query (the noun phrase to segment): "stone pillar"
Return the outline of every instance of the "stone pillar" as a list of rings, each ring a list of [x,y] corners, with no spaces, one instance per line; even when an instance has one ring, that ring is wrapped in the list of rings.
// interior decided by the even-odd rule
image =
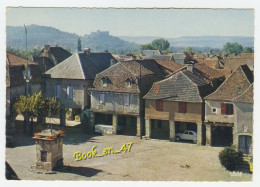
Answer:
[[[175,121],[171,120],[169,120],[169,131],[170,129],[169,135],[169,139],[171,142],[175,141]]]
[[[203,135],[202,130],[202,122],[195,123],[197,124],[197,145],[202,145],[202,133]]]
[[[118,115],[114,114],[113,113],[112,123],[113,127],[112,128],[112,134],[117,134],[118,122]]]
[[[151,119],[147,118],[149,119],[145,119],[145,135],[146,139],[150,139],[151,137]]]
[[[238,144],[238,140],[237,127],[235,123],[233,127],[232,126],[233,140],[233,146],[238,150],[239,149]]]
[[[137,132],[136,136],[141,138],[142,134],[142,128],[141,121],[141,117],[139,116],[137,116]]]
[[[206,124],[206,144],[207,146],[211,146],[212,140],[211,142],[212,132],[212,126],[208,124]]]

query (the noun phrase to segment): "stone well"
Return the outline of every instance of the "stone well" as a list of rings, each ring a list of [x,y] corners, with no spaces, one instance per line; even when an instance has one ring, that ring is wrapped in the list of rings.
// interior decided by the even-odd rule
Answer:
[[[36,165],[35,165],[30,168],[34,171],[41,172],[53,172],[53,171],[63,167],[63,141],[62,139],[64,135],[64,131],[59,130],[59,131],[51,129],[47,129],[39,133],[35,133],[35,137],[33,137],[36,141],[36,152],[37,158]]]

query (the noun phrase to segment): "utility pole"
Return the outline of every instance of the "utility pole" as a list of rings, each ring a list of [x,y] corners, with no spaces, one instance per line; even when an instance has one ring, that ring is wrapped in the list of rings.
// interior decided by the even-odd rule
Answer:
[[[29,94],[29,82],[31,78],[31,74],[29,65],[28,64],[28,56],[26,59],[27,61],[25,69],[23,72],[23,76],[26,82],[25,89],[25,95],[28,96]],[[27,129],[27,134],[30,135],[31,133],[29,129],[29,125],[28,122],[29,120],[27,114],[25,117],[25,123],[24,132],[25,134],[25,129]],[[26,39],[26,54],[27,52],[27,29],[25,25],[24,24]]]

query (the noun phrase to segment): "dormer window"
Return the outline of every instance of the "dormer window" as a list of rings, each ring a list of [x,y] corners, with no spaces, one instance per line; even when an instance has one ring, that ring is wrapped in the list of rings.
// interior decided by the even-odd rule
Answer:
[[[126,78],[126,85],[127,87],[131,87],[132,85],[132,81],[129,77],[127,80]]]
[[[106,87],[108,83],[108,79],[105,77],[103,77],[102,80],[102,84],[105,88]]]

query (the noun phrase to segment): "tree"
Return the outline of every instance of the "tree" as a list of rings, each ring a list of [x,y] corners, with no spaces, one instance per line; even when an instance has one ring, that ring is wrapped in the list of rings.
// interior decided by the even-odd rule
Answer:
[[[78,45],[77,43],[78,52],[81,51],[82,51],[81,40],[82,39],[78,38]]]
[[[147,44],[141,45],[140,49],[141,47],[141,50],[153,50],[157,49],[153,46],[151,46],[153,45],[149,43]]]
[[[152,46],[155,48],[161,50],[159,51],[167,50],[169,48],[170,44],[167,40],[161,39],[156,39],[152,41]]]
[[[25,124],[24,130],[27,131],[27,135],[31,135],[33,131],[33,118],[42,116],[44,117],[51,114],[55,115],[59,113],[60,106],[56,99],[54,98],[47,98],[43,97],[42,92],[38,92],[40,93],[34,93],[33,95],[25,96],[22,95],[15,100],[14,104],[14,108],[17,113],[23,115],[26,122],[29,119],[31,119],[31,125]]]
[[[192,48],[192,47],[188,47],[183,51],[186,52],[190,55],[195,52],[194,51]]]
[[[248,47],[245,47],[243,51],[243,53],[253,53],[254,52],[252,48]]]
[[[156,39],[152,41],[152,43],[145,44],[140,46],[141,50],[155,50],[157,49],[161,51],[168,51],[166,50],[170,47],[170,43],[166,40],[162,39]]]
[[[240,44],[236,42],[234,43],[227,42],[223,47],[223,52],[226,54],[233,54],[237,55],[241,54],[243,50],[243,46]]]

